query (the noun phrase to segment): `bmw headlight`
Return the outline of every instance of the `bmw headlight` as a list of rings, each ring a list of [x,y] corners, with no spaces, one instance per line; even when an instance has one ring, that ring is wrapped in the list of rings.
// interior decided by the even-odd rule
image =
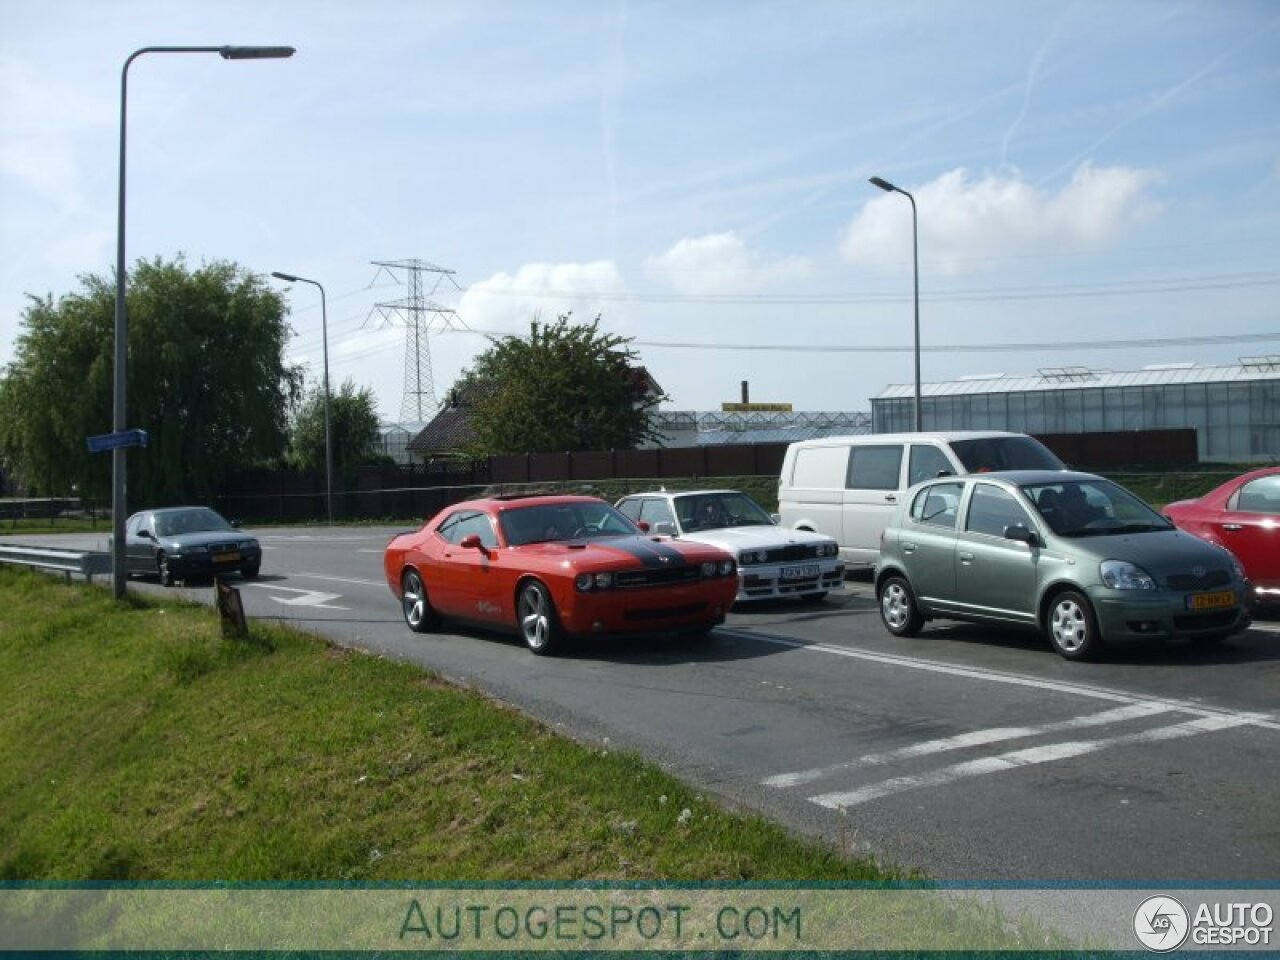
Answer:
[[[1152,577],[1141,568],[1127,561],[1115,560],[1104,560],[1100,565],[1100,575],[1103,583],[1109,588],[1123,590],[1156,590],[1156,585]]]
[[[764,551],[750,550],[744,550],[739,557],[739,562],[744,565],[748,565],[765,562],[766,554]]]

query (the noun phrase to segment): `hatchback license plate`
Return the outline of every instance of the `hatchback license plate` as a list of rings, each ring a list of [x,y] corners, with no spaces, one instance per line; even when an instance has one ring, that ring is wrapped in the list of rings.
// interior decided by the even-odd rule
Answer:
[[[213,561],[216,563],[233,563],[239,561],[240,557],[239,552],[229,552],[225,553],[213,554]]]
[[[818,576],[819,569],[817,564],[805,564],[803,565],[790,566],[781,568],[780,575],[781,579],[786,580],[794,580],[812,578]]]
[[[1232,606],[1236,600],[1235,591],[1220,591],[1216,592],[1190,595],[1187,599],[1187,607],[1191,610],[1198,610],[1213,609]]]

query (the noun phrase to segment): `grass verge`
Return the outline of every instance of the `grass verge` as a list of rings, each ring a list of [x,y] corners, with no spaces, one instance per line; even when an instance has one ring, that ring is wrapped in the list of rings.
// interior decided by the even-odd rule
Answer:
[[[0,810],[0,880],[326,881],[598,880],[867,882],[905,879],[902,872],[865,859],[849,859],[759,818],[730,813],[633,754],[590,749],[474,692],[458,689],[413,666],[332,648],[319,639],[276,625],[254,624],[248,641],[224,640],[209,608],[134,594],[117,604],[106,591],[21,570],[0,567]],[[970,904],[948,919],[975,949],[1045,945],[1045,934]],[[880,917],[887,930],[904,918]]]

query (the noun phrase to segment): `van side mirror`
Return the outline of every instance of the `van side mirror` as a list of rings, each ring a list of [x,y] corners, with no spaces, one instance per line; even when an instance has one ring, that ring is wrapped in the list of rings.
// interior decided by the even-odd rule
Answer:
[[[770,517],[772,521],[775,525],[781,525],[781,517],[779,513],[771,513]]]
[[[1030,546],[1037,546],[1039,542],[1038,534],[1022,524],[1006,525],[1003,534],[1005,538],[1025,543]]]

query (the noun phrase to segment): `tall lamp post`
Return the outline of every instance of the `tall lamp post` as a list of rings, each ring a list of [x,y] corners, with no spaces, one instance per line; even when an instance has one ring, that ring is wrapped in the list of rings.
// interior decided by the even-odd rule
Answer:
[[[887,192],[897,192],[907,197],[911,204],[913,228],[914,313],[914,428],[916,432],[922,431],[921,375],[920,356],[919,295],[918,238],[916,203],[912,194],[879,177],[871,177],[869,183]]]
[[[126,262],[125,247],[126,225],[126,130],[128,69],[135,59],[147,53],[217,53],[225,60],[284,58],[293,56],[294,47],[266,46],[223,46],[158,46],[139,48],[126,59],[121,73],[117,245],[114,345],[113,432],[119,433],[127,429],[126,406],[127,319],[126,312]],[[118,445],[112,452],[112,584],[114,598],[121,599],[125,596],[127,575],[125,545],[127,448]]]
[[[277,271],[272,273],[273,277],[289,283],[300,282],[312,284],[319,289],[322,303],[323,382],[324,394],[325,452],[326,502],[328,520],[331,526],[334,521],[333,488],[333,468],[330,399],[330,389],[327,338],[327,311],[324,287],[317,281]]]

